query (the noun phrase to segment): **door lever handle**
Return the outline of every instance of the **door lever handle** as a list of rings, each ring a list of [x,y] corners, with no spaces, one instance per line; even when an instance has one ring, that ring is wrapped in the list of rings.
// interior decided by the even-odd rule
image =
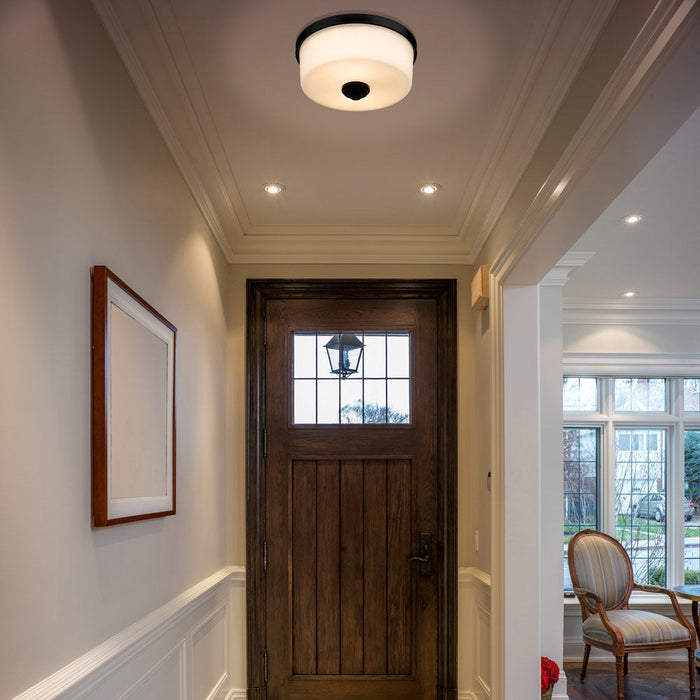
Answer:
[[[414,555],[409,558],[410,561],[417,561],[421,562],[426,563],[430,561],[430,556],[428,552],[427,551],[427,545],[425,548],[426,553],[422,556]]]
[[[432,575],[432,533],[420,532],[420,554],[409,556],[409,561],[416,561],[420,562],[419,572],[421,576],[425,576],[427,577]]]

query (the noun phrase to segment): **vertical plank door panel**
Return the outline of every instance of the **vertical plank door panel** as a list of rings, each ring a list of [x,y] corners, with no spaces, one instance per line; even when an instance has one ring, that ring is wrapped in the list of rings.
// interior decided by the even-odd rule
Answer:
[[[317,634],[318,674],[340,674],[340,489],[339,462],[335,460],[322,460],[318,462],[317,481]]]
[[[292,577],[293,621],[293,670],[295,674],[315,674],[317,669],[316,660],[316,462],[309,460],[295,460],[292,464],[292,527],[293,573]]]
[[[387,467],[388,481],[387,489],[388,501],[387,507],[388,531],[388,564],[387,568],[388,584],[388,674],[411,674],[411,598],[410,577],[412,564],[409,560],[411,543],[410,510],[411,506],[410,489],[410,462],[406,460],[390,460]]]
[[[340,547],[341,569],[340,585],[341,595],[341,674],[361,674],[363,669],[363,466],[360,460],[343,460],[341,464],[341,536]]]
[[[387,521],[386,460],[367,460],[364,464],[364,519],[365,523],[364,544],[365,561],[364,566],[364,673],[369,674],[387,674],[387,581],[386,568],[387,546]]]

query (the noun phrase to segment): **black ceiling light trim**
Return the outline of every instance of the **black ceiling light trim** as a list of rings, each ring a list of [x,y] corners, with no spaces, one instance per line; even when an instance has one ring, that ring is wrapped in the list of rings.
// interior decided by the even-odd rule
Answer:
[[[379,15],[355,13],[346,13],[332,16],[320,19],[307,26],[299,35],[296,42],[295,54],[297,62],[299,62],[299,57],[300,47],[307,38],[318,31],[334,26],[349,24],[357,24],[372,25],[384,27],[396,32],[408,40],[413,48],[413,62],[415,63],[417,56],[417,42],[412,32],[403,25],[396,21]]]

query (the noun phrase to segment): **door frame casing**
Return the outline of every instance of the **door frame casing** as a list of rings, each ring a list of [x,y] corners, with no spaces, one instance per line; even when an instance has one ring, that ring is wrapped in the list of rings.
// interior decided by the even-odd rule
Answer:
[[[457,590],[457,377],[456,279],[401,280],[397,279],[249,279],[247,283],[247,369],[246,552],[246,603],[247,693],[249,700],[266,700],[266,554],[264,550],[266,501],[265,484],[265,389],[266,303],[273,299],[433,299],[436,303],[437,328],[438,424],[437,444],[439,529],[437,540],[440,544],[438,574],[438,699],[456,700]]]

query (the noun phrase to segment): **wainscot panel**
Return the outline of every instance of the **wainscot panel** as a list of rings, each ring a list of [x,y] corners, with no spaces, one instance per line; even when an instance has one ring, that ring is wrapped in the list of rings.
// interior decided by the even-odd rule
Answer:
[[[18,696],[13,700],[165,700],[245,700],[245,570],[241,567],[226,567]],[[458,700],[490,700],[490,623],[491,583],[489,574],[472,567],[459,569],[458,590]]]
[[[458,670],[459,700],[487,700],[491,697],[490,686],[490,620],[491,598],[491,578],[489,574],[475,567],[459,568],[458,589]]]
[[[242,567],[226,567],[183,593],[171,601],[18,696],[13,700],[199,700],[245,700],[245,661],[241,657],[245,634],[245,573]]]

